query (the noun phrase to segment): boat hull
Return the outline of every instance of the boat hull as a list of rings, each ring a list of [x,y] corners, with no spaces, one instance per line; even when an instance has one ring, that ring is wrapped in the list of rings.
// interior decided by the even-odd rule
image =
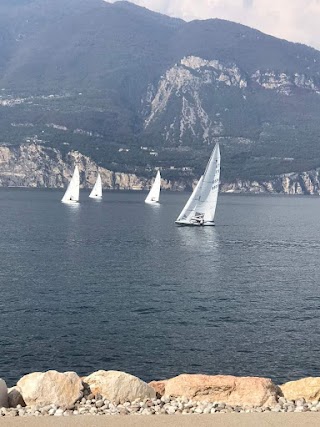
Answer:
[[[212,220],[212,222],[205,222],[202,224],[198,223],[194,223],[179,221],[175,221],[175,224],[179,226],[186,227],[198,227],[211,226],[215,226],[215,224]]]
[[[80,203],[78,202],[80,201],[72,201],[74,200],[65,201],[61,200],[61,203],[68,204],[73,204],[71,205],[76,204]]]
[[[154,205],[158,205],[159,203],[159,201],[145,201],[146,204]]]

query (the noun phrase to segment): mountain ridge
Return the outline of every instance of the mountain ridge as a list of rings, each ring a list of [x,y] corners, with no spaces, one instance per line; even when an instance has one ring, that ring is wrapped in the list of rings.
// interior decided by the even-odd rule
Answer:
[[[0,124],[2,131],[0,142],[8,145],[35,141],[58,150],[65,156],[70,150],[78,150],[101,166],[111,171],[135,174],[149,180],[159,167],[165,179],[190,182],[199,176],[215,143],[221,143],[223,155],[222,182],[255,181],[262,182],[284,174],[316,170],[320,165],[319,138],[320,88],[320,52],[307,46],[278,39],[246,26],[219,19],[187,22],[156,13],[127,2],[108,3],[101,0],[70,0],[64,9],[62,0],[56,2],[33,0],[11,2],[4,0],[0,5],[0,86]]]

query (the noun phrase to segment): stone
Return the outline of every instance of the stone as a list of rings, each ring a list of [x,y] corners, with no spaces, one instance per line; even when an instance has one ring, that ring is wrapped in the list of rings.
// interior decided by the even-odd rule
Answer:
[[[259,406],[275,404],[278,390],[271,380],[266,378],[250,377],[240,377],[217,375],[216,376],[192,374],[183,374],[168,380],[165,386],[165,395],[175,397],[184,396],[195,401],[219,402],[224,402],[230,405],[237,405],[241,406],[246,405],[255,406]]]
[[[170,396],[165,396],[165,395],[161,397],[161,402],[165,403],[169,403],[170,401]]]
[[[0,378],[0,408],[3,407],[8,407],[8,391],[6,383],[3,379]]]
[[[8,403],[9,407],[16,408],[19,404],[22,407],[26,406],[20,391],[18,388],[19,387],[14,386],[14,387],[8,389]]]
[[[19,415],[18,413],[19,412],[14,409],[11,409],[9,413],[7,414],[10,416],[15,417]]]
[[[129,401],[133,401],[136,399],[152,399],[156,397],[156,391],[146,383],[134,376],[120,371],[105,371],[101,370],[91,374],[84,379],[84,383],[88,384],[93,394],[100,394],[105,399],[107,399],[113,402],[122,403]]]
[[[294,411],[295,412],[305,412],[306,411],[304,407],[302,406],[297,406]]]
[[[281,405],[283,405],[287,403],[287,400],[282,396],[278,398],[278,403]]]
[[[100,407],[104,406],[104,402],[101,398],[101,400],[97,400],[95,403],[96,408],[102,408]]]
[[[156,392],[156,394],[158,397],[162,397],[165,393],[165,386],[168,380],[162,380],[158,381],[152,381],[147,384],[152,387]]]
[[[320,399],[320,377],[309,377],[294,381],[288,382],[280,386],[281,391],[284,397],[288,400],[298,400],[305,399],[305,401],[311,401]]]
[[[75,372],[70,372],[60,373],[56,371],[48,371],[43,373],[37,372],[29,374],[23,377],[18,381],[17,386],[21,394],[23,399],[28,406],[54,404],[58,406],[68,407],[76,402],[80,398],[83,387],[81,380]]]
[[[170,415],[171,415],[175,414],[176,410],[176,408],[171,406],[169,406],[166,410],[166,412]]]

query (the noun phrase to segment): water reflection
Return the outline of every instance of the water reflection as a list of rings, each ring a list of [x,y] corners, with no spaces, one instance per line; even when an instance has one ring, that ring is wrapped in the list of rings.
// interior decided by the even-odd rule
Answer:
[[[176,226],[176,233],[180,241],[180,246],[184,246],[189,247],[197,251],[207,250],[208,248],[212,248],[215,250],[217,250],[219,246],[219,231],[217,227],[182,227]]]

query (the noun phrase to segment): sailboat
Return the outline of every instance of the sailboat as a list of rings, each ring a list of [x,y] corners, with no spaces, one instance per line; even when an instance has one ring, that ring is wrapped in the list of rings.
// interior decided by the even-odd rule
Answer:
[[[161,182],[161,178],[160,171],[158,171],[154,182],[145,200],[145,203],[150,204],[154,204],[159,203],[160,193]]]
[[[75,167],[72,178],[62,199],[61,202],[66,203],[76,203],[79,201],[79,197],[80,181],[79,170],[77,166],[75,166]]]
[[[175,222],[177,225],[194,226],[215,226],[214,219],[216,208],[219,188],[220,172],[220,154],[219,145],[216,144],[210,158],[204,173],[198,182],[186,204]]]
[[[100,174],[98,173],[97,179],[93,188],[89,196],[90,198],[101,199],[102,197],[102,183]]]

